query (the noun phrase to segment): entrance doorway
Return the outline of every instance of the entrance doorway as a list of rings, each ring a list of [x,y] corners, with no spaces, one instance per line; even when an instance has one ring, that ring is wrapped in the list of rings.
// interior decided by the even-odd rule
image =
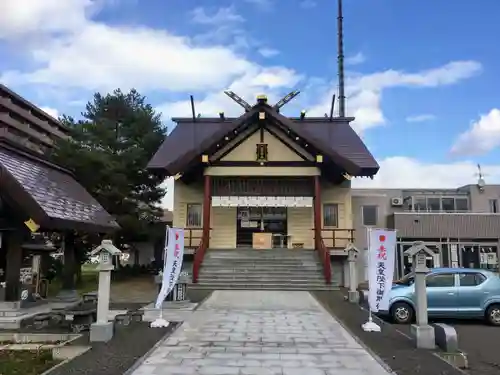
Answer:
[[[237,247],[253,247],[253,233],[269,233],[272,237],[272,248],[287,247],[287,211],[286,207],[237,207],[237,228],[236,237]]]

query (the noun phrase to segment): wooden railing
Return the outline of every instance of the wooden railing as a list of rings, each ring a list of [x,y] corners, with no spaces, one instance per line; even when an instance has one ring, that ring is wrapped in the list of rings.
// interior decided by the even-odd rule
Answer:
[[[324,227],[321,231],[321,238],[324,244],[327,249],[343,249],[350,243],[354,243],[354,234],[355,230],[353,229],[338,228],[330,229],[324,229]]]
[[[209,230],[205,236],[202,234],[200,238],[201,238],[199,245],[196,249],[195,254],[194,252],[193,271],[193,275],[192,280],[193,284],[198,282],[199,272],[204,259],[205,254],[207,249],[210,237],[210,232]]]
[[[325,281],[327,284],[331,284],[331,277],[332,279],[331,271],[330,254],[329,249],[334,248],[345,248],[349,242],[354,242],[354,229],[332,228],[334,229],[321,229],[320,232],[319,238],[316,238],[316,231],[313,227],[314,238],[319,258],[323,265],[323,269]]]
[[[199,273],[205,254],[207,248],[206,243],[208,242],[206,242],[203,237],[199,246],[196,250],[194,257],[193,268],[193,275],[192,280],[193,284],[198,282]]]
[[[185,228],[184,231],[184,240],[185,248],[197,248],[200,246],[203,235],[203,230],[200,228]]]
[[[318,238],[316,242],[316,249],[318,252],[319,258],[323,265],[323,271],[326,284],[331,284],[331,268],[330,257],[328,249],[326,248],[322,238]]]

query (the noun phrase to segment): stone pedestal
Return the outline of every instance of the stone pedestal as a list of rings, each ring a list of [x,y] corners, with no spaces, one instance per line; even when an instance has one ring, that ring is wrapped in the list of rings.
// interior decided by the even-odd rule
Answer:
[[[358,303],[359,301],[359,292],[350,290],[349,292],[348,290],[348,301],[352,303]]]
[[[413,324],[411,327],[411,333],[415,340],[417,348],[428,349],[435,349],[435,335],[434,328],[429,325],[420,325]]]
[[[113,337],[114,331],[114,322],[96,322],[91,325],[90,330],[90,342],[106,342],[110,341]]]
[[[56,300],[63,302],[75,302],[77,301],[81,298],[76,290],[61,290],[56,296]]]

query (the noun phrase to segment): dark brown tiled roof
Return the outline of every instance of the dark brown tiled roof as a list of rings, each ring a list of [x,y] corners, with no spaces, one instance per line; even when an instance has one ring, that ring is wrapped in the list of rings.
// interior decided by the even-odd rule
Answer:
[[[56,230],[71,229],[96,232],[108,232],[120,228],[115,220],[73,177],[71,173],[55,165],[1,142],[0,147],[0,187],[2,194],[6,194],[27,217],[25,219],[31,218],[44,229],[51,229]]]
[[[236,119],[205,119],[201,118],[196,121],[185,119],[174,119],[178,124],[165,141],[147,166],[152,169],[165,169],[171,176],[182,172],[200,155],[235,130],[256,120],[257,112],[264,110],[267,114],[267,119],[285,127],[304,139],[353,176],[373,176],[378,172],[379,166],[360,138],[349,124],[352,118],[334,118],[332,122],[327,119],[307,119],[301,120],[286,118],[267,105],[256,105],[248,112]]]
[[[167,223],[172,223],[173,221],[173,212],[167,209],[164,209],[163,211],[163,215],[161,221]]]

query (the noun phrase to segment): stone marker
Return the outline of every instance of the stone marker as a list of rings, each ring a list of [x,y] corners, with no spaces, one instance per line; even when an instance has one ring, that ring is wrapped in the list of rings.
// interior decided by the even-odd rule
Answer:
[[[110,295],[111,272],[114,268],[112,261],[112,257],[121,254],[121,251],[114,246],[111,240],[103,240],[100,246],[93,251],[92,250],[91,256],[99,255],[99,265],[96,267],[99,272],[99,279],[97,305],[97,321],[91,325],[90,332],[90,342],[107,342],[113,337],[114,329],[114,322],[109,322],[108,318]]]
[[[438,347],[444,351],[448,353],[454,353],[459,352],[458,341],[458,336],[456,331],[453,327],[446,324],[440,323],[435,323],[431,325],[434,329],[435,335],[435,342]]]
[[[412,263],[414,266],[415,279],[416,311],[416,324],[411,325],[411,331],[415,339],[417,348],[430,349],[435,349],[435,339],[434,328],[428,324],[427,299],[426,286],[426,275],[429,271],[426,265],[426,260],[428,255],[435,255],[432,251],[424,245],[424,243],[419,241],[414,243],[409,249],[405,251],[405,254],[412,258]]]
[[[357,290],[358,283],[356,269],[356,263],[359,251],[352,243],[349,243],[346,248],[348,254],[349,276],[349,285],[348,298],[349,302],[354,303],[359,303],[359,294]]]

